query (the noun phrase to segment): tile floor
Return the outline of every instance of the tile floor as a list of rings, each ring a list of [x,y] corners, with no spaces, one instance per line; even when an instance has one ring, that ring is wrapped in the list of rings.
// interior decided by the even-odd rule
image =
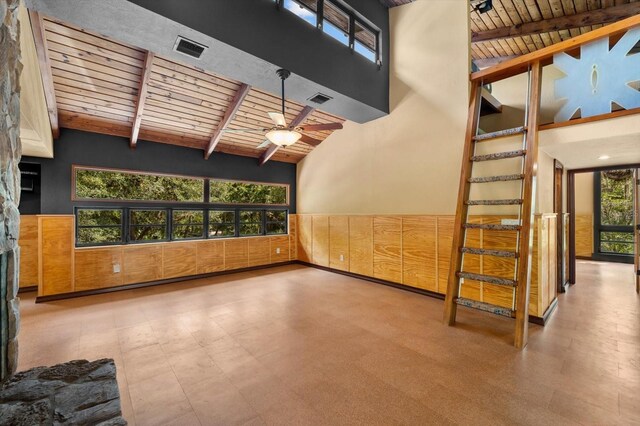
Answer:
[[[132,425],[385,424],[640,424],[640,297],[635,293],[631,265],[579,262],[577,285],[561,296],[558,310],[545,328],[532,325],[530,343],[523,353],[511,347],[513,321],[460,308],[459,325],[453,328],[441,325],[443,301],[299,265],[35,305],[33,295],[23,295],[20,343],[20,370],[80,358],[112,357],[117,363],[124,415]]]

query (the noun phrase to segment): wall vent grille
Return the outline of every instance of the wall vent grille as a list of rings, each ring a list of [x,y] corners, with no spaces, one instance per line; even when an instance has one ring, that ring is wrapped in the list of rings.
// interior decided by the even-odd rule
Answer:
[[[332,99],[333,98],[329,96],[321,93],[316,94],[310,98],[308,100],[317,104],[323,104],[328,101]]]
[[[190,56],[194,58],[199,59],[203,53],[208,47],[178,35],[174,48],[174,50],[183,54]]]

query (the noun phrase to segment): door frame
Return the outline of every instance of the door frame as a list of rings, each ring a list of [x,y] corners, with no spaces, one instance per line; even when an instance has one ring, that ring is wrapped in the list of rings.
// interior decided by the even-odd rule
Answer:
[[[554,158],[554,179],[553,196],[554,212],[556,215],[556,249],[557,257],[556,266],[557,288],[558,293],[564,293],[568,277],[565,276],[565,267],[568,261],[565,257],[565,250],[564,201],[563,197],[564,187],[564,167],[562,163]]]
[[[568,192],[567,197],[568,203],[569,223],[569,283],[573,285],[576,283],[576,264],[575,241],[575,173],[596,172],[610,170],[631,168],[632,169],[640,169],[640,163],[634,163],[632,164],[627,164],[575,169],[569,170],[567,172]]]

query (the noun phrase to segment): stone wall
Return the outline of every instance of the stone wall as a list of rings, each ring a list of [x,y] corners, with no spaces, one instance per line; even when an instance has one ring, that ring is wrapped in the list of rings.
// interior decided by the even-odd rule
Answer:
[[[17,242],[19,231],[19,215],[18,208],[20,193],[20,173],[18,167],[21,155],[21,146],[19,137],[20,119],[20,92],[19,79],[21,71],[18,12],[19,0],[0,0],[0,180],[0,303],[1,327],[0,380],[5,381],[16,371],[18,346],[17,337],[19,326],[19,300],[17,296],[19,269],[19,249]]]

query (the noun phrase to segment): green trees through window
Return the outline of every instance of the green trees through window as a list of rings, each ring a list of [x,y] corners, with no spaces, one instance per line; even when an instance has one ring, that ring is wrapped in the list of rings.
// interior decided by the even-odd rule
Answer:
[[[288,204],[287,186],[283,185],[274,185],[232,181],[210,180],[210,202],[221,204],[243,204],[284,205]]]
[[[204,179],[162,175],[147,174],[121,171],[83,168],[75,168],[75,199],[82,199],[141,201],[193,202],[204,202]]]
[[[599,239],[599,252],[607,254],[633,254],[633,171],[629,169],[623,170],[612,170],[599,173],[596,180],[599,181],[599,222],[597,226],[597,232]]]

